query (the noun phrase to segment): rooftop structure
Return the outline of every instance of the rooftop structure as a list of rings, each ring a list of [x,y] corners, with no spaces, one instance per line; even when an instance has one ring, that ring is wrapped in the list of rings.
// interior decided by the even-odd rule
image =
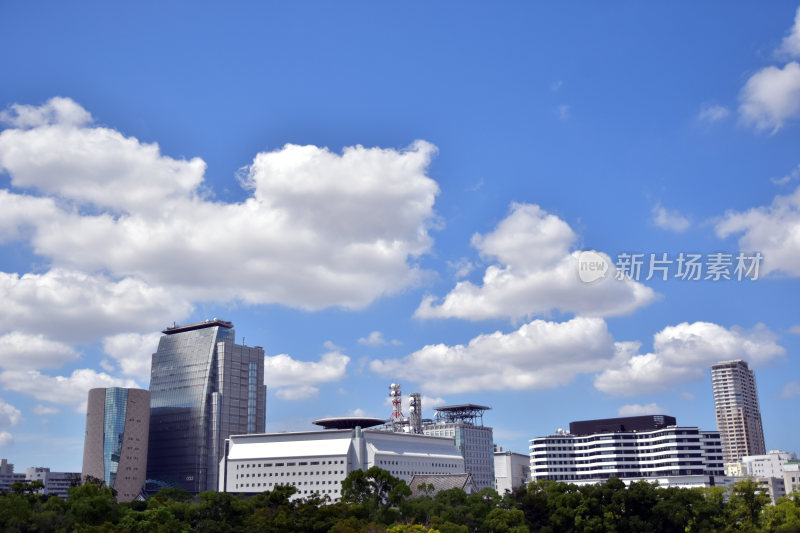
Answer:
[[[598,433],[619,432],[642,431],[652,430],[677,425],[675,417],[664,415],[646,415],[640,416],[622,417],[603,419],[576,421],[570,423],[570,433],[574,435],[589,435]]]
[[[361,417],[351,416],[349,417],[337,417],[323,418],[313,421],[313,424],[323,427],[325,429],[354,429],[358,427],[365,429],[386,424],[387,420],[373,417]]]
[[[471,404],[462,404],[434,407],[435,412],[434,422],[456,422],[469,423],[475,425],[483,425],[483,415],[486,410],[490,410],[492,407],[478,405],[469,403]]]

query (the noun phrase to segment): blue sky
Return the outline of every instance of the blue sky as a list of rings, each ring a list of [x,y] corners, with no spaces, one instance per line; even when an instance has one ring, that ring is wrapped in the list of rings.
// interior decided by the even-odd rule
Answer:
[[[709,366],[720,359],[745,358],[756,369],[767,447],[800,452],[800,433],[793,421],[800,406],[800,281],[800,26],[795,25],[797,3],[542,4],[236,3],[144,3],[128,5],[0,3],[0,455],[18,465],[81,469],[86,391],[93,386],[147,386],[149,357],[164,326],[219,317],[234,321],[238,339],[267,351],[268,431],[304,429],[317,417],[352,414],[389,416],[388,384],[398,379],[405,393],[420,391],[427,405],[470,402],[493,406],[486,417],[500,446],[525,453],[528,440],[580,419],[658,412],[676,416],[680,424],[715,428]],[[667,278],[580,280],[577,263],[583,250],[595,251],[613,267],[622,252],[675,258],[683,254],[763,254],[758,280],[676,279],[676,262]]]

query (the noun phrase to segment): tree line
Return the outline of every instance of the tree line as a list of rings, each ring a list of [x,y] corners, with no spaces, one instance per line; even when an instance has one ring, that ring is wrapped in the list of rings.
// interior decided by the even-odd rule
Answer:
[[[468,494],[458,488],[434,493],[432,485],[416,487],[422,495],[413,498],[409,485],[376,466],[366,471],[356,470],[343,481],[341,502],[333,502],[319,495],[293,500],[296,488],[282,485],[271,491],[249,496],[210,492],[194,495],[175,489],[164,489],[147,500],[117,504],[113,490],[93,482],[70,488],[67,499],[39,494],[41,482],[15,483],[8,492],[0,493],[0,531],[9,532],[241,532],[430,533],[618,532],[622,533],[671,532],[800,532],[800,494],[794,492],[772,505],[757,482],[743,481],[729,488],[660,488],[643,480],[627,486],[615,477],[602,484],[582,486],[555,481],[538,481],[501,496],[491,488]]]

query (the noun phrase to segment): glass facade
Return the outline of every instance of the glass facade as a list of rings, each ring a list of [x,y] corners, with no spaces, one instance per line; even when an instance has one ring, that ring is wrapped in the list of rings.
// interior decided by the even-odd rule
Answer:
[[[161,487],[175,487],[194,493],[216,489],[217,470],[225,438],[233,434],[264,431],[266,392],[263,383],[263,349],[240,346],[234,343],[235,333],[230,322],[214,321],[166,329],[152,360],[150,389],[151,399],[150,442],[147,475],[149,488],[155,490]],[[239,417],[239,411],[249,414],[249,391],[253,388],[253,424],[249,425],[249,416]]]
[[[126,410],[128,399],[128,389],[122,388],[106,388],[105,395],[103,425],[104,438],[103,443],[103,459],[104,479],[107,487],[114,487],[119,466],[126,420]]]

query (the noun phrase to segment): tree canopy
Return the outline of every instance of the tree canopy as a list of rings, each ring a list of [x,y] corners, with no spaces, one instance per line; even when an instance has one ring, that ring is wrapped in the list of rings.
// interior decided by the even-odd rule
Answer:
[[[626,486],[614,477],[603,484],[582,486],[542,480],[501,496],[489,488],[469,495],[458,488],[412,498],[407,483],[378,468],[352,472],[343,483],[342,501],[333,502],[325,495],[293,500],[296,488],[282,485],[271,491],[251,496],[206,492],[195,496],[173,489],[165,489],[143,502],[117,503],[113,491],[94,482],[71,488],[66,500],[39,494],[40,485],[19,483],[0,495],[0,531],[17,532],[49,531],[114,532],[247,532],[422,533],[631,532],[800,532],[800,493],[789,494],[773,506],[759,485],[748,480],[727,488],[692,489],[662,488],[643,481]]]

